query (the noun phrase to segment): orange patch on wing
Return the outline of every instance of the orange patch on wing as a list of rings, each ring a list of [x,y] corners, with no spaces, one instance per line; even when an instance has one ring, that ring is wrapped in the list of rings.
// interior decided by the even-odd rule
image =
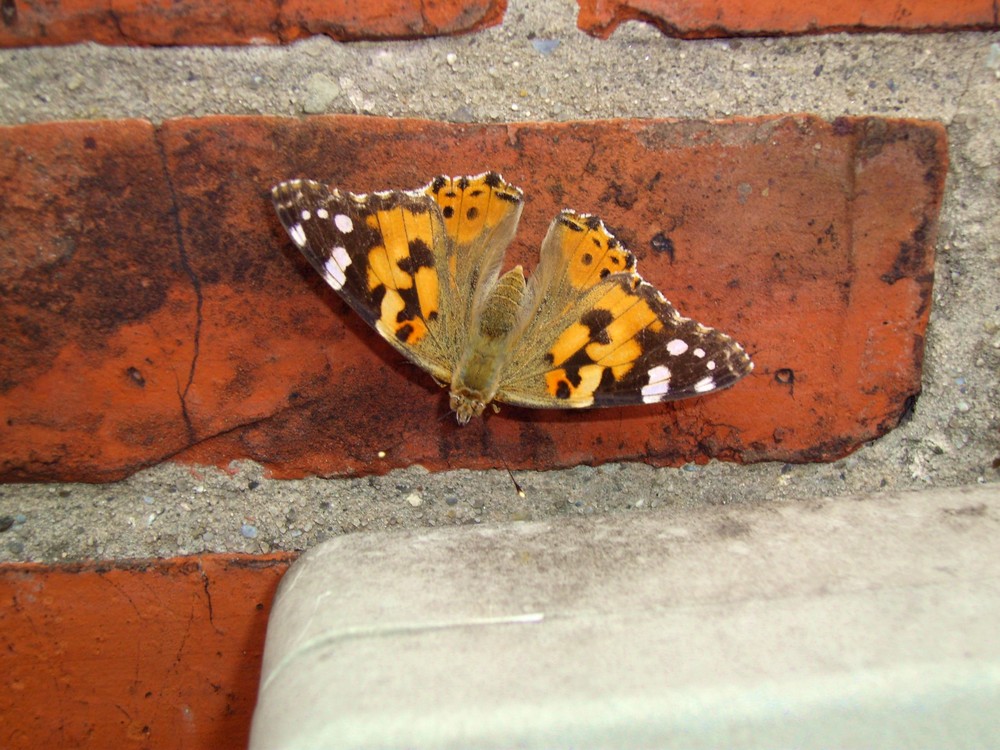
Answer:
[[[428,250],[434,247],[434,225],[430,211],[413,212],[405,209],[401,210],[406,239],[405,255],[401,260],[411,258],[411,243],[416,242],[422,243]],[[426,318],[439,310],[440,297],[439,280],[435,269],[421,265],[411,277],[412,283],[416,288],[422,315]],[[400,268],[400,273],[404,273]]]
[[[627,343],[636,345],[633,339],[638,333],[658,320],[655,313],[643,299],[637,297],[637,301],[616,315],[612,312],[613,318],[611,323],[604,329],[611,341],[607,344],[594,344],[588,347],[588,352],[595,361],[602,360],[613,350],[621,347]]]
[[[398,289],[412,287],[413,277],[400,269],[400,263],[409,258],[410,255],[406,224],[408,213],[401,209],[396,208],[388,211],[377,211],[376,215],[382,240],[382,254],[387,262],[380,261],[382,270],[388,270],[392,281],[387,287]],[[369,253],[370,261],[373,255],[379,254],[379,248],[375,248]]]
[[[611,367],[612,373],[616,381],[621,381],[630,371],[634,365],[634,361],[629,361],[628,363]]]
[[[369,290],[374,290],[380,286],[390,289],[395,289],[396,287],[391,265],[386,253],[385,248],[381,246],[377,246],[369,252],[368,260],[369,262],[367,279]]]
[[[610,368],[617,381],[623,378],[632,368],[633,364],[642,354],[642,348],[636,337],[643,330],[648,328],[654,331],[662,330],[663,324],[645,299],[636,293],[626,284],[613,284],[595,305],[595,310],[607,311],[611,320],[603,330],[608,340],[606,344],[597,340],[589,327],[582,322],[571,325],[556,339],[549,352],[554,365],[560,365],[583,349],[597,369]],[[558,387],[559,377],[555,378],[548,383],[550,392],[554,384]],[[585,387],[583,382],[575,390]],[[563,369],[554,371],[563,374]]]
[[[603,366],[615,368],[626,367],[625,372],[631,368],[631,364],[642,355],[642,349],[638,342],[630,339],[616,343],[614,339],[610,344],[595,343],[587,346],[586,351],[591,359]],[[620,379],[617,374],[615,379]]]
[[[404,208],[400,210],[404,227],[407,242],[415,240],[420,240],[424,242],[428,248],[433,247],[434,230],[430,211],[424,210],[419,212],[415,211],[409,211]],[[407,254],[409,254],[409,246],[407,243]]]
[[[485,176],[475,178],[446,179],[443,185],[435,192],[433,182],[425,192],[436,200],[441,209],[446,231],[457,244],[467,244],[473,241],[488,229],[497,225],[511,212],[515,210],[520,201],[520,194],[504,182],[495,187],[489,185]],[[499,194],[518,197],[515,201],[502,199]]]
[[[402,323],[398,323],[395,327],[397,337],[400,337],[400,333],[404,328],[409,328],[409,333],[405,337],[405,342],[413,344],[419,342],[427,333],[427,328],[423,319],[419,318],[415,318]]]
[[[415,282],[413,274],[403,270],[402,264],[411,259],[410,241],[419,240],[429,249],[434,243],[434,228],[430,213],[426,211],[419,212],[398,208],[385,211],[378,211],[366,218],[366,223],[381,235],[382,243],[372,248],[368,256],[369,263],[368,278],[369,289],[373,290],[381,285],[388,289],[407,289],[413,287]],[[427,293],[426,301],[421,297],[422,308],[426,304],[428,310],[438,310],[439,294],[436,276],[432,280],[422,280],[421,294]]]
[[[582,323],[575,323],[570,326],[557,338],[549,352],[555,365],[561,364],[591,341],[590,329]]]
[[[569,381],[566,371],[562,369],[551,370],[545,374],[547,392],[561,403],[574,408],[586,408],[593,404],[593,395],[600,383],[604,369],[601,365],[586,365],[579,369],[580,383],[576,387]]]
[[[578,401],[586,401],[587,406],[593,403],[593,395],[600,384],[605,369],[603,366],[594,364],[581,367],[580,372],[581,380],[580,385],[573,389],[574,393],[573,398]]]
[[[564,213],[560,241],[560,252],[566,260],[570,282],[573,287],[579,289],[587,289],[593,287],[609,274],[628,271],[634,269],[634,259],[606,229],[602,223],[588,222],[575,215]]]
[[[382,300],[379,320],[375,323],[378,331],[388,338],[400,338],[400,331],[408,329],[407,335],[403,337],[409,344],[418,342],[426,335],[427,330],[424,320],[419,318],[407,319],[402,321],[398,321],[398,315],[406,307],[403,298],[397,291],[387,290]]]
[[[440,295],[438,275],[433,268],[421,267],[415,274],[414,279],[422,316],[428,318],[439,310]]]

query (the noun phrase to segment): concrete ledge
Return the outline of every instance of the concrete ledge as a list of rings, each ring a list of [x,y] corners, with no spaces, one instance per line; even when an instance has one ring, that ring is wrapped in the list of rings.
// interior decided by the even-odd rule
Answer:
[[[976,488],[767,505],[734,513],[723,506],[676,518],[664,514],[343,537],[316,547],[294,564],[282,582],[270,620],[250,748],[387,747],[638,747],[893,746],[980,747],[1000,733],[1000,717],[991,709],[1000,699],[1000,610],[999,487]]]

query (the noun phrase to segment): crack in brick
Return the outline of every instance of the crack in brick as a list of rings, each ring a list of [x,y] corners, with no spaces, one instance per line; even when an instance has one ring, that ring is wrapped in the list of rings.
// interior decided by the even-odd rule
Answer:
[[[202,571],[203,585],[203,589],[205,593],[208,611],[208,618],[211,625],[215,626],[214,619],[214,613],[212,599],[210,589],[210,583],[208,578]]]
[[[208,613],[208,620],[217,633],[221,633],[214,621],[214,612],[211,592],[210,589],[210,579],[200,561],[198,568],[203,584],[203,588],[206,598]]]
[[[167,162],[167,156],[161,130],[157,129],[155,139],[171,204],[170,213],[172,218],[181,266],[185,274],[189,278],[196,300],[195,311],[196,315],[193,339],[193,350],[187,380],[182,389],[178,380],[178,396],[181,408],[181,414],[187,431],[189,444],[197,443],[197,435],[187,405],[187,396],[194,381],[200,350],[200,340],[203,321],[203,307],[204,301],[200,279],[192,266],[186,249],[180,217],[180,208],[175,186]]]
[[[118,11],[115,8],[113,3],[109,3],[106,11],[107,15],[113,23],[115,30],[121,39],[126,42],[130,42],[128,35],[125,34]]]

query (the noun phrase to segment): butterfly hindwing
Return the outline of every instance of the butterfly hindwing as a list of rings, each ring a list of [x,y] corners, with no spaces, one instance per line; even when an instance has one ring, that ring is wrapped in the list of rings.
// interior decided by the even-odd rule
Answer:
[[[531,277],[519,326],[521,334],[501,375],[497,401],[539,408],[580,408],[652,403],[689,397],[728,387],[753,368],[743,348],[727,335],[682,316],[656,289],[635,272],[635,260],[597,218],[564,210],[552,224],[543,244],[539,266]]]

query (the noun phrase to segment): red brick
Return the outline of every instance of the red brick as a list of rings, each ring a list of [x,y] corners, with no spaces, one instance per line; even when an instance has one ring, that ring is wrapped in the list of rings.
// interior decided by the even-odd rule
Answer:
[[[196,344],[197,295],[179,247],[170,188],[152,125],[142,120],[93,123],[57,123],[0,129],[0,236],[5,237],[0,263],[0,416],[0,468],[25,477],[97,478],[104,466],[113,475],[189,446],[193,437],[180,406]]]
[[[953,0],[947,3],[936,0],[831,0],[804,2],[797,0],[698,0],[694,2],[671,0],[577,0],[580,7],[577,23],[579,28],[596,37],[608,38],[621,22],[636,20],[652,23],[668,35],[684,38],[806,34],[851,31],[934,31],[960,29],[999,29],[996,6],[992,0]]]
[[[244,0],[223,3],[209,0],[47,0],[34,2],[16,1],[16,19],[0,26],[0,47],[69,44],[90,41],[112,45],[227,45],[286,42],[314,34],[326,34],[338,40],[393,39],[461,34],[480,30],[500,23],[506,10],[506,0],[418,0],[359,2],[352,0],[289,0],[279,4]]]
[[[461,34],[484,29],[502,23],[508,0],[408,0],[402,3],[383,0],[376,2],[358,2],[354,0],[286,0],[281,6],[282,40],[287,41],[315,34],[322,33],[343,41],[365,39],[398,39]]]
[[[721,122],[607,121],[554,124],[466,125],[332,115],[301,120],[221,117],[167,122],[154,137],[147,125],[61,125],[69,158],[50,157],[60,126],[27,126],[2,130],[4,149],[24,152],[14,177],[3,176],[3,194],[23,196],[21,210],[0,212],[0,231],[14,234],[4,262],[10,270],[0,312],[20,333],[0,354],[7,365],[0,397],[0,475],[8,479],[111,479],[178,453],[182,460],[224,464],[236,456],[260,460],[279,476],[380,472],[418,462],[432,469],[509,465],[539,469],[633,458],[664,466],[719,457],[735,461],[836,459],[897,425],[918,395],[931,288],[937,218],[947,161],[944,131],[938,124],[871,118],[825,121],[798,115]],[[580,412],[546,412],[510,408],[460,429],[448,415],[445,394],[364,325],[310,269],[280,228],[269,202],[268,187],[284,177],[313,176],[352,190],[417,187],[438,173],[475,173],[496,168],[527,193],[525,213],[508,261],[533,267],[547,223],[563,206],[600,214],[639,257],[639,270],[687,314],[736,335],[756,359],[756,372],[729,391],[672,405]],[[114,141],[99,131],[132,130],[136,143]],[[170,224],[170,190],[175,192],[181,233]],[[78,145],[88,130],[106,157]],[[161,144],[171,181],[166,184],[153,140]],[[65,215],[87,230],[74,236]],[[71,239],[74,250],[51,255]]]
[[[0,693],[0,713],[4,718],[0,742],[6,750],[26,748],[186,748],[212,750],[246,748],[257,689],[267,621],[274,593],[293,556],[281,554],[264,556],[212,555],[130,563],[93,563],[55,567],[32,564],[0,565],[0,668],[6,688]]]

